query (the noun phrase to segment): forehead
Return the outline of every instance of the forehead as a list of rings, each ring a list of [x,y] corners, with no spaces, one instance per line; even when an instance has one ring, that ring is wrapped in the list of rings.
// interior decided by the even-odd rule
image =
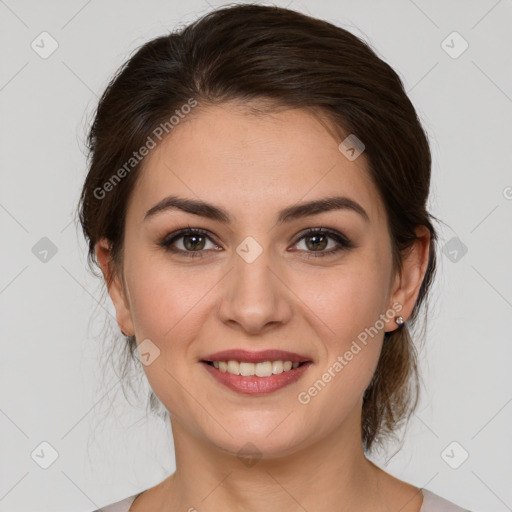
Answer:
[[[345,195],[362,204],[372,220],[382,219],[385,214],[378,192],[370,178],[364,153],[351,162],[340,150],[339,145],[346,135],[313,112],[305,109],[286,109],[254,114],[246,106],[230,103],[206,108],[196,107],[194,112],[174,127],[161,143],[146,156],[132,198],[132,209],[138,210],[138,217],[170,193],[208,201],[232,209],[235,218],[240,214],[261,214],[288,206],[293,203],[336,195]]]

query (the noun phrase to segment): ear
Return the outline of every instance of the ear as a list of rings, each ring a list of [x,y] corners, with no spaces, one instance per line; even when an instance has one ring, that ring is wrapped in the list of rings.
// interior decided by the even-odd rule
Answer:
[[[110,242],[105,238],[103,238],[96,243],[95,252],[98,263],[100,265],[105,281],[108,287],[109,294],[116,310],[116,319],[121,331],[130,336],[134,336],[134,329],[128,300],[125,291],[124,284],[120,275],[113,276],[112,271],[113,265],[111,255]]]
[[[411,248],[404,254],[403,258],[402,271],[395,276],[391,292],[391,296],[389,307],[390,309],[394,303],[399,303],[402,307],[399,312],[396,304],[394,309],[397,310],[397,316],[402,316],[405,323],[410,316],[413,309],[428,266],[429,256],[430,232],[426,226],[418,226],[415,231],[417,238]],[[398,328],[394,317],[387,320],[385,331],[390,332]]]

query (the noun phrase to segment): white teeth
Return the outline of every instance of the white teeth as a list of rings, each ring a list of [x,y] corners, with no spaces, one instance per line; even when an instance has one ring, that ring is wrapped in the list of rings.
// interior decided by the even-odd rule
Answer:
[[[296,362],[276,360],[278,361],[268,361],[256,363],[242,362],[231,360],[229,361],[213,361],[213,366],[221,371],[236,375],[249,376],[268,377],[273,374],[277,374],[297,368],[300,363]]]
[[[241,370],[238,363],[235,361],[228,361],[227,364],[227,371],[232,374],[239,375],[241,371]]]

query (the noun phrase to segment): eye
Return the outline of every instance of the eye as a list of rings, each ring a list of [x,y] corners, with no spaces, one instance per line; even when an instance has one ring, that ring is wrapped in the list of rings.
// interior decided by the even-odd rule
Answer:
[[[329,229],[319,228],[313,228],[304,233],[297,241],[294,245],[298,245],[304,241],[303,248],[298,250],[308,258],[323,257],[333,255],[338,252],[356,247],[357,246],[345,236],[338,232]],[[212,240],[208,232],[202,229],[189,227],[180,230],[164,238],[159,244],[167,251],[186,256],[187,257],[203,257],[203,253],[207,250],[222,250]],[[329,244],[329,240],[334,241],[334,244]]]
[[[210,249],[218,250],[218,246],[213,243],[205,230],[190,227],[174,233],[169,237],[164,238],[159,245],[161,245],[165,250],[176,253],[181,253],[189,257],[200,257],[202,252],[206,249],[207,241],[209,241],[211,245]],[[178,248],[173,245],[177,242]]]
[[[323,257],[335,254],[342,250],[350,249],[355,247],[355,244],[350,241],[347,237],[338,232],[322,228],[315,228],[309,230],[299,238],[295,245],[297,245],[304,241],[303,247],[306,249],[302,249],[305,253],[305,257]],[[336,243],[329,245],[329,239]],[[329,247],[331,250],[324,250]]]

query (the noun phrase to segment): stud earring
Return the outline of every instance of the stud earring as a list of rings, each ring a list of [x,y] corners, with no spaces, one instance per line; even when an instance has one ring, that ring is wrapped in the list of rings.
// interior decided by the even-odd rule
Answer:
[[[401,316],[399,316],[395,318],[395,322],[400,326],[402,326],[404,323],[403,317]]]

